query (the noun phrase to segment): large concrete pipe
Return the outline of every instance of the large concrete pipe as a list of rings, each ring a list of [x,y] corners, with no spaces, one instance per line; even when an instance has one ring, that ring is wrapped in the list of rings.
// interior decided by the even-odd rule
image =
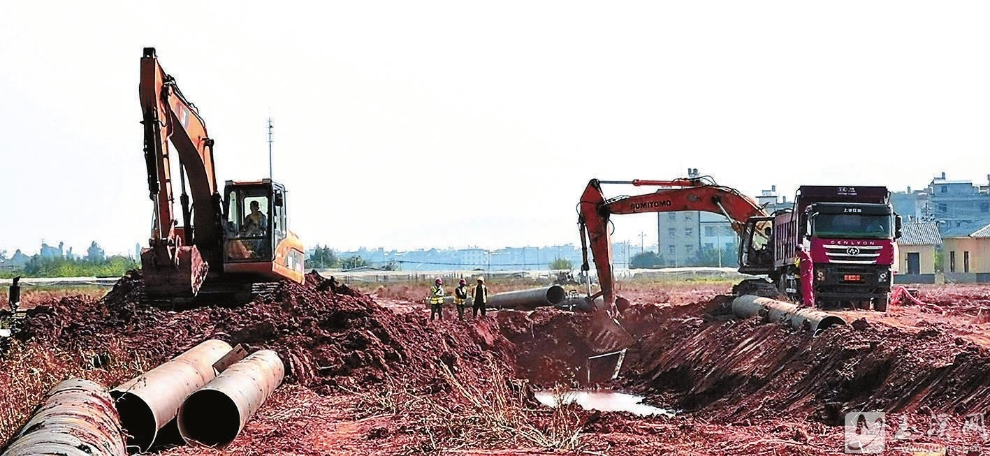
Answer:
[[[532,309],[543,306],[554,306],[563,302],[566,297],[566,293],[562,286],[554,285],[549,287],[500,293],[489,295],[487,306],[488,308],[523,309]]]
[[[284,366],[282,361],[273,350],[260,350],[232,365],[208,384],[188,397],[179,410],[177,421],[180,434],[187,443],[195,443],[222,448],[234,440],[248,421],[282,382],[284,375]]]
[[[119,386],[110,392],[120,416],[121,423],[129,435],[127,445],[136,447],[142,452],[148,450],[158,436],[158,432],[175,417],[180,406],[187,397],[216,377],[213,365],[233,349],[230,345],[220,340],[208,340],[185,352],[171,360]]]
[[[790,324],[794,329],[815,331],[823,330],[836,325],[842,325],[846,323],[841,317],[821,311],[807,308],[800,308],[794,304],[751,295],[743,295],[734,299],[732,303],[733,313],[742,318],[748,318],[756,315],[767,321]]]
[[[43,454],[73,456],[123,456],[127,454],[124,441],[124,436],[118,421],[118,416],[110,397],[102,386],[88,380],[73,378],[62,382],[50,391],[32,417],[11,440],[9,445],[1,454],[5,456],[38,455]]]

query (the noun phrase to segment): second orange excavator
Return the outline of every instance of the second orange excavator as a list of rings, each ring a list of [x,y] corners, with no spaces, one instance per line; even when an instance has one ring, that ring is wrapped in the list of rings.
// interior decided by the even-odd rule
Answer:
[[[614,287],[613,258],[609,227],[610,215],[657,212],[702,211],[724,215],[730,222],[734,231],[743,239],[739,255],[739,271],[746,274],[771,276],[775,273],[771,237],[773,219],[756,201],[732,188],[718,185],[709,177],[691,177],[664,181],[656,180],[606,181],[594,179],[589,182],[582,195],[578,207],[583,259],[582,270],[586,276],[589,270],[588,248],[589,240],[601,289],[593,295],[588,284],[588,299],[593,302],[600,296],[608,312],[613,315],[630,303],[623,298],[616,296]],[[621,184],[658,187],[656,192],[641,195],[606,198],[602,191],[601,184]],[[772,281],[760,278],[748,279],[735,286],[736,293],[775,296],[779,294]]]
[[[145,158],[150,197],[154,203],[153,224],[149,247],[142,249],[141,259],[145,293],[148,300],[187,303],[207,294],[213,300],[229,297],[248,297],[253,293],[276,286],[282,280],[303,283],[304,251],[301,241],[288,227],[287,200],[284,186],[269,179],[246,181],[227,181],[222,194],[218,190],[214,158],[214,140],[208,136],[205,123],[198,110],[181,92],[173,77],[165,73],[159,62],[154,48],[145,48],[141,60],[140,98],[143,115]],[[181,219],[173,208],[173,158],[178,158]],[[177,153],[175,157],[170,153],[170,142]]]

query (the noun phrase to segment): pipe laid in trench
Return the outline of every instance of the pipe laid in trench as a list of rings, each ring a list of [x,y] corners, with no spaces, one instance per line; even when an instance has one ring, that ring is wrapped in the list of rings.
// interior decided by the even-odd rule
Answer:
[[[110,396],[101,385],[84,379],[74,378],[63,381],[46,394],[43,404],[34,412],[32,417],[12,439],[6,449],[1,452],[2,456],[39,455],[44,454],[71,456],[91,456],[95,455],[118,456],[127,455],[122,431]]]
[[[734,299],[732,303],[733,313],[742,318],[757,316],[767,321],[785,323],[798,330],[809,330],[813,332],[826,329],[832,326],[846,324],[845,320],[838,316],[814,309],[800,308],[794,304],[751,295],[743,295]]]
[[[563,302],[566,297],[566,293],[562,286],[556,285],[548,287],[500,293],[489,295],[487,305],[488,308],[505,309],[514,309],[531,310],[543,306],[554,306]]]
[[[213,365],[232,349],[231,345],[219,340],[208,340],[177,356],[173,359],[141,375],[122,384],[110,392],[120,416],[121,423],[128,435],[128,446],[136,446],[142,453],[151,447],[158,435],[159,431],[175,417],[182,402],[191,394],[216,377]]]
[[[196,443],[214,447],[224,447],[233,441],[254,414],[281,383],[284,377],[284,366],[282,361],[273,350],[259,350],[231,366],[206,385],[188,397],[180,407],[177,418],[179,433],[188,444]]]

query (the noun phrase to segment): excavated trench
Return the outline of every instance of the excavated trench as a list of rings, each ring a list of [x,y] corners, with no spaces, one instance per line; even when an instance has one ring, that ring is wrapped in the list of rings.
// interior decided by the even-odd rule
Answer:
[[[937,324],[924,325],[920,331],[859,319],[812,334],[754,318],[743,320],[730,315],[728,297],[718,297],[709,301],[685,305],[634,305],[624,312],[621,327],[603,318],[548,309],[525,313],[500,313],[498,317],[503,334],[516,346],[517,373],[542,386],[561,381],[586,388],[588,367],[595,387],[646,396],[647,403],[718,422],[735,423],[764,419],[809,420],[831,426],[841,426],[847,411],[878,410],[893,413],[949,414],[957,416],[986,415],[990,409],[990,352],[987,347],[959,337]],[[618,379],[608,380],[614,362],[595,370],[587,358],[626,348]]]

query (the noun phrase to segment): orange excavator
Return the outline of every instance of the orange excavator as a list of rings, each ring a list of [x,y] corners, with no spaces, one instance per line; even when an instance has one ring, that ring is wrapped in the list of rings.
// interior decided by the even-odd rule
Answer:
[[[153,226],[148,248],[141,249],[141,262],[146,297],[152,301],[184,302],[200,297],[246,296],[276,287],[279,282],[285,280],[303,283],[304,251],[301,241],[288,228],[286,192],[284,186],[269,179],[249,181],[226,181],[223,193],[218,192],[214,158],[214,140],[208,136],[205,123],[198,110],[181,92],[173,77],[165,73],[159,62],[154,48],[145,48],[141,61],[139,94],[143,114],[144,148],[150,197],[154,203]],[[181,221],[173,208],[174,165],[179,174]],[[177,154],[170,153],[170,142]]]
[[[600,291],[592,295],[590,282],[587,283],[589,300],[592,304],[600,296],[606,311],[613,316],[630,304],[627,299],[615,295],[613,267],[613,256],[609,223],[612,214],[624,214],[685,211],[703,211],[725,216],[741,239],[739,254],[739,272],[755,275],[766,274],[770,280],[760,278],[748,279],[735,286],[733,292],[741,294],[777,295],[772,238],[773,218],[757,202],[734,189],[716,184],[709,176],[673,179],[668,181],[654,180],[608,181],[592,179],[582,194],[578,207],[583,260],[582,269],[587,277],[589,269],[588,254],[589,241],[598,275]],[[634,196],[604,197],[601,184],[623,184],[641,187],[659,187],[655,192]]]

